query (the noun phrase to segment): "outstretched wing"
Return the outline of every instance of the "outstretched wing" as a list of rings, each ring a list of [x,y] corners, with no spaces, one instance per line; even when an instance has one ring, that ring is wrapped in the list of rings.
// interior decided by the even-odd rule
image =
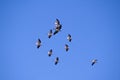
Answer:
[[[54,30],[56,31],[52,34],[54,35],[58,33],[60,31]]]
[[[38,42],[41,43],[41,41],[42,40],[38,39]]]
[[[60,23],[60,22],[56,17],[55,25],[59,25]]]
[[[69,35],[68,33],[68,37],[71,37],[70,33]]]

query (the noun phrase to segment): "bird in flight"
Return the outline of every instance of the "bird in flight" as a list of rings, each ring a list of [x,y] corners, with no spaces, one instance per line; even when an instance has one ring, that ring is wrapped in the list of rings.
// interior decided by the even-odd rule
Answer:
[[[59,57],[56,57],[55,61],[55,65],[57,65],[59,61]]]
[[[51,48],[48,52],[48,56],[50,57],[51,56],[53,51],[52,50]]]
[[[68,34],[67,39],[70,43],[72,39],[72,38],[70,34]]]
[[[39,48],[41,45],[41,40],[39,38],[38,41],[36,43],[37,48]]]
[[[69,49],[69,46],[66,44],[65,43],[65,47],[66,53]]]
[[[56,18],[55,25],[55,32],[52,34],[54,35],[60,31],[62,27],[62,25],[61,25],[59,20],[57,19]]]
[[[52,34],[52,29],[51,29],[48,34],[48,38],[51,38]]]
[[[92,64],[92,66],[96,63],[97,63],[98,60],[97,59],[93,59],[92,62],[91,66]]]

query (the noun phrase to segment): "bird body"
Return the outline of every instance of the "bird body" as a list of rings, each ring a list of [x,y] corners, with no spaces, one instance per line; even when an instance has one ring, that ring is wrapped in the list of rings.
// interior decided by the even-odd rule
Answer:
[[[68,34],[67,39],[70,43],[72,39],[72,38],[70,34]]]
[[[50,30],[48,34],[48,38],[51,38],[52,34],[52,30]]]
[[[52,54],[52,50],[51,48],[48,52],[48,53],[49,58]]]
[[[55,65],[57,65],[59,61],[59,57],[56,57],[55,61]]]
[[[97,61],[97,59],[93,59],[92,62],[91,66],[92,65],[93,66]]]
[[[65,43],[65,47],[66,53],[69,49],[69,46],[66,44]]]
[[[38,41],[36,43],[37,48],[39,48],[41,45],[41,40],[39,38]]]

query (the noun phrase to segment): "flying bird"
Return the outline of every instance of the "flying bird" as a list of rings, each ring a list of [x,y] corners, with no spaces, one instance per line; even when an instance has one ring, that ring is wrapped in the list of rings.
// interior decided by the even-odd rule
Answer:
[[[51,38],[52,34],[52,29],[51,29],[48,34],[48,38]]]
[[[39,38],[38,41],[36,43],[37,48],[39,48],[41,45],[41,40]]]
[[[56,57],[55,61],[55,65],[57,65],[59,61],[59,57]]]
[[[98,60],[97,59],[93,59],[92,62],[91,66],[92,64],[92,66],[96,63],[97,63]]]
[[[69,46],[66,44],[65,43],[65,47],[66,53],[69,49]]]
[[[51,56],[53,51],[52,50],[51,48],[48,52],[48,56],[50,57]]]
[[[70,34],[68,34],[67,39],[70,43],[72,39],[72,38]]]
[[[57,19],[56,18],[55,25],[55,30],[53,34],[54,36],[56,34],[61,30],[62,26],[60,23],[61,22]]]

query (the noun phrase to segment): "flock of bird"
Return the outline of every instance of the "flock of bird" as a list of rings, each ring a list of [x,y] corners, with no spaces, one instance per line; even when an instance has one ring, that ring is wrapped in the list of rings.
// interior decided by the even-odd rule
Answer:
[[[48,33],[48,37],[49,39],[54,35],[61,31],[62,26],[59,20],[57,19],[56,19],[55,23],[55,27],[54,31],[55,29],[54,33],[52,29],[50,29],[50,31]],[[40,39],[38,39],[36,43],[37,48],[40,48],[41,44],[42,43]],[[67,39],[70,43],[72,40],[72,38],[70,34],[68,34]],[[91,62],[92,67],[96,62],[97,64],[97,59],[93,59]],[[56,65],[57,65],[59,61],[59,57],[56,57],[54,63]],[[51,48],[48,52],[48,53],[49,58],[52,54],[53,50]],[[69,49],[69,46],[66,44],[65,43],[65,47],[66,53]]]

